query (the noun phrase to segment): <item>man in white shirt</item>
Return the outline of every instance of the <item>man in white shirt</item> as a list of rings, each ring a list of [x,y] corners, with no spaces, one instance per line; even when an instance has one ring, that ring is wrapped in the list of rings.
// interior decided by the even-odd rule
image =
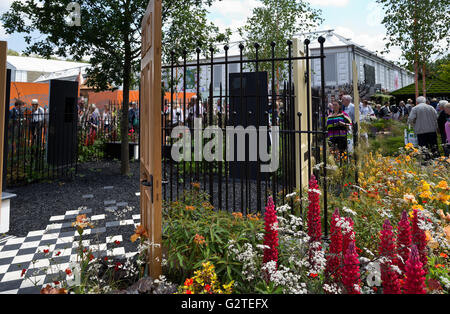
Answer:
[[[43,123],[45,118],[45,112],[43,108],[39,106],[38,100],[33,98],[32,103],[32,111],[31,124],[32,142],[32,146],[36,145],[40,146],[42,138]]]
[[[342,98],[342,103],[344,107],[343,110],[347,115],[351,118],[352,122],[355,122],[355,106],[352,102],[352,97],[349,95],[344,95]]]
[[[369,104],[367,100],[363,100],[363,102],[360,106],[360,114],[363,120],[367,117],[369,116],[373,116],[374,114],[374,112],[372,108]]]

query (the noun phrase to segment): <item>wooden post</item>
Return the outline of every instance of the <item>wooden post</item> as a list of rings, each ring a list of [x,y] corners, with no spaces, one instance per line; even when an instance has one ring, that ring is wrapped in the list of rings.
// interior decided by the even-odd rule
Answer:
[[[161,261],[162,257],[162,185],[161,134],[161,73],[162,21],[161,0],[150,0],[142,24],[141,89],[141,103],[140,134],[141,138],[140,157],[140,174],[141,186],[140,191],[141,223],[149,235],[151,246],[149,250],[149,275],[156,280],[162,273]]]
[[[357,123],[357,134],[358,142],[359,144],[360,134],[360,97],[358,87],[358,82],[359,80],[357,67],[356,62],[357,61],[353,60],[353,88],[354,96],[353,94],[355,109],[355,121],[351,121],[354,123]],[[354,150],[356,150],[355,144],[354,146]]]
[[[310,60],[296,60],[294,63],[294,71],[295,103],[295,111],[302,113],[301,122],[302,130],[306,130],[308,125],[307,104],[307,84],[305,80],[306,64]],[[307,156],[308,148],[308,138],[307,134],[296,134],[295,147],[296,154],[302,153],[296,160],[296,185],[298,189],[307,187],[309,178],[308,173],[308,161],[304,158]],[[306,55],[303,44],[297,37],[293,41],[294,58],[307,56]],[[298,129],[299,124],[297,115],[296,114],[295,123],[295,129]],[[311,92],[310,93],[310,104],[312,103]],[[299,172],[301,172],[301,185],[300,182],[300,177]],[[311,78],[311,73],[309,73],[309,81]],[[301,144],[301,151],[300,148],[300,142]],[[300,161],[301,163],[301,170],[300,167]]]
[[[4,122],[5,115],[4,115],[6,103],[5,104],[6,98],[6,75],[7,71],[6,67],[7,51],[7,42],[0,41],[0,114],[0,162],[0,193],[2,193],[3,189],[2,185],[3,181],[1,178],[3,178],[3,165],[4,143],[4,134],[5,124],[4,126],[5,120]]]

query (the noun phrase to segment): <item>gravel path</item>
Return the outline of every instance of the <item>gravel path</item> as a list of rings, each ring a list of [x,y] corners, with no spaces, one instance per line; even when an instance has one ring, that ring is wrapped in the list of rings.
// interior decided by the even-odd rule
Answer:
[[[139,162],[130,163],[131,176],[121,176],[120,171],[120,163],[103,161],[78,165],[78,174],[71,180],[64,180],[38,183],[6,190],[9,192],[17,194],[17,198],[12,199],[11,204],[10,230],[7,234],[21,237],[26,236],[29,231],[45,229],[51,216],[61,215],[68,210],[75,210],[82,206],[86,206],[92,210],[92,215],[105,213],[106,202],[114,200],[118,203],[126,203],[134,208],[132,214],[139,214],[139,197],[135,196],[139,189]],[[93,198],[83,198],[89,195]],[[127,234],[132,232],[127,229]]]

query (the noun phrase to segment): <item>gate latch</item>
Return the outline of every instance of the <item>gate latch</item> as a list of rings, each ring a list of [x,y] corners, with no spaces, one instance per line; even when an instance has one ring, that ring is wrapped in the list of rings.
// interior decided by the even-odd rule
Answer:
[[[150,175],[149,180],[145,180],[141,181],[141,183],[144,187],[152,189],[151,190],[151,202],[153,203],[154,199],[153,201],[153,175]]]

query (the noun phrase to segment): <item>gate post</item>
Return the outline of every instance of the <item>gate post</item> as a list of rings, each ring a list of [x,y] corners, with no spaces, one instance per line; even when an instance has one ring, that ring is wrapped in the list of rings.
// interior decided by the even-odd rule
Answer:
[[[311,62],[308,60],[294,60],[294,77],[295,99],[295,109],[296,113],[301,113],[301,117],[295,116],[302,120],[301,121],[302,130],[298,130],[300,131],[304,130],[306,126],[311,124],[312,120],[310,116],[310,123],[308,124],[307,105],[312,102],[311,92],[309,93],[310,97],[309,103],[307,99],[308,95],[307,90],[308,86],[311,86],[310,81],[308,85],[306,80],[311,80],[311,71],[307,76],[307,62]],[[308,143],[308,134],[296,134],[295,147],[296,154],[300,155],[296,160],[296,185],[297,189],[301,189],[307,187],[309,178],[308,160],[304,157],[308,155],[308,147],[312,147]],[[294,58],[305,57],[306,54],[303,43],[296,37],[293,41]],[[297,130],[299,124],[296,118],[295,129]]]
[[[3,190],[2,182],[3,183],[3,165],[4,143],[5,117],[6,95],[6,83],[7,79],[6,77],[7,71],[6,67],[7,51],[7,42],[3,41],[0,41],[0,162],[0,194]]]

